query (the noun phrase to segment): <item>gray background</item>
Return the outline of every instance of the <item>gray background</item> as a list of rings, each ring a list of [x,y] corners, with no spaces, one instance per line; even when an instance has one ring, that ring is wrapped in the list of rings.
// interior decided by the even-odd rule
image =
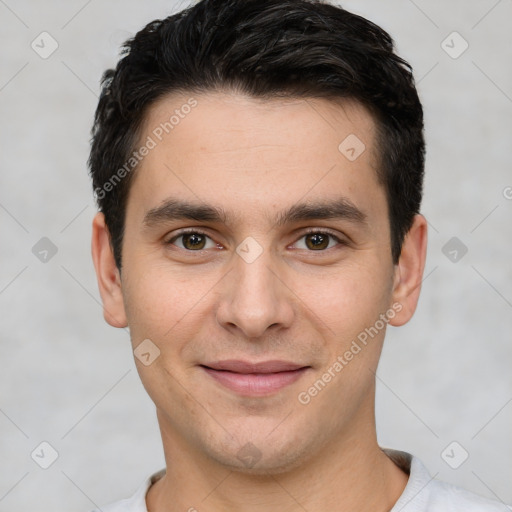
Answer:
[[[102,72],[116,62],[119,44],[152,19],[164,17],[187,4],[168,1],[46,1],[0,0],[1,53],[0,90],[1,149],[0,154],[0,299],[1,323],[0,418],[0,511],[82,511],[132,494],[146,476],[164,465],[154,408],[139,382],[129,347],[128,332],[110,327],[104,322],[90,252],[91,221],[95,210],[86,164],[90,128]],[[390,328],[378,374],[377,419],[380,444],[413,452],[422,459],[434,476],[512,504],[512,375],[511,369],[512,298],[511,233],[512,199],[511,146],[512,138],[512,0],[424,0],[352,1],[342,5],[382,25],[394,36],[400,53],[413,64],[425,110],[428,151],[424,211],[430,224],[428,259],[421,300],[415,318],[403,328]],[[60,456],[47,470],[41,468],[30,456],[43,440],[51,444]],[[48,237],[59,251],[42,263],[31,250],[42,237]],[[45,60],[30,47],[33,40],[47,52],[52,42],[38,35],[47,30],[59,48]],[[34,460],[48,463],[50,451],[38,448]],[[464,42],[451,32],[457,31],[470,46],[457,58]],[[455,470],[462,459],[466,450],[470,457]],[[444,246],[454,236],[456,245]]]

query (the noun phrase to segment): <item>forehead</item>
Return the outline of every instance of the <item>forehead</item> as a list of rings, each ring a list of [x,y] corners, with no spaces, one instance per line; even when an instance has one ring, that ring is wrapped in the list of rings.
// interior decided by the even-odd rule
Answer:
[[[163,97],[148,110],[139,138],[139,147],[146,145],[151,147],[139,164],[131,186],[130,197],[147,210],[172,195],[207,202],[229,210],[229,205],[256,213],[304,199],[334,198],[342,194],[371,209],[383,206],[370,201],[373,192],[384,196],[376,174],[375,124],[367,110],[356,102],[344,100],[281,98],[261,99],[234,93],[214,92],[197,94],[180,93]]]
[[[335,143],[335,148],[346,136],[359,134],[369,149],[373,149],[375,129],[374,119],[366,108],[355,100],[339,98],[328,99],[320,98],[260,98],[227,91],[195,93],[175,93],[164,96],[148,108],[141,132],[141,136],[152,135],[156,141],[170,144],[176,136],[192,145],[199,143],[204,147],[211,139],[216,149],[235,149],[232,138],[235,134],[239,139],[245,137],[249,146],[253,138],[267,139],[270,144],[294,142],[307,138],[309,146],[321,147],[319,140]],[[194,133],[185,126],[193,124]],[[327,132],[331,136],[325,140]]]

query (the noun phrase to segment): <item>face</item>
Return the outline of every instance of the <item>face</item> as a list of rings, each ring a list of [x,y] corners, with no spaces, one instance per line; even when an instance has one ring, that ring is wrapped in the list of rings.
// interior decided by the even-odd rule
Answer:
[[[157,407],[164,442],[184,447],[227,467],[249,472],[280,472],[304,463],[315,454],[372,433],[374,381],[386,325],[406,322],[418,297],[403,288],[407,267],[400,277],[391,257],[389,220],[385,192],[376,175],[377,158],[374,121],[364,108],[354,103],[338,104],[322,99],[264,101],[240,95],[219,93],[165,97],[149,110],[139,144],[151,147],[142,158],[132,182],[127,205],[121,276],[114,270],[107,243],[100,243],[101,213],[96,221],[96,268],[100,274],[113,276],[106,288],[99,277],[107,321],[116,326],[129,325],[137,366],[144,386]],[[175,112],[172,128],[165,124]]]

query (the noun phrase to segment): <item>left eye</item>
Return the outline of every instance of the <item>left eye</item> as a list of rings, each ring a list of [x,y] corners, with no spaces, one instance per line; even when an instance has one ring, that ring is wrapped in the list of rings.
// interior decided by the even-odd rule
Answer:
[[[175,244],[180,248],[191,251],[197,251],[212,248],[217,246],[210,237],[200,232],[195,231],[193,232],[185,232],[180,234],[169,240],[168,244],[174,244],[178,240],[183,239],[181,244]],[[210,246],[207,246],[207,240],[211,241],[210,242]]]
[[[300,240],[305,240],[303,247],[298,247],[301,249],[306,249],[316,251],[320,251],[331,248],[337,244],[341,244],[341,240],[329,233],[323,232],[309,232],[301,237]],[[334,241],[334,243],[330,242]]]

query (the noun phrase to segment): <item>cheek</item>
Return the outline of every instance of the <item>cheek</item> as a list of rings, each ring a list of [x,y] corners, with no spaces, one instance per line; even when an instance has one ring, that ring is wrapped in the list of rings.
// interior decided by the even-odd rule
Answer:
[[[305,304],[314,314],[309,317],[321,319],[316,324],[318,330],[322,330],[324,351],[328,354],[322,367],[309,385],[316,387],[319,378],[319,389],[323,389],[325,383],[326,392],[322,391],[322,398],[315,402],[327,417],[335,416],[342,410],[348,411],[368,390],[372,386],[381,351],[387,323],[381,319],[381,315],[387,315],[391,308],[392,289],[389,269],[377,265],[363,268],[359,266],[336,273],[323,281],[323,287],[315,287],[315,292],[309,295],[310,301]],[[331,409],[334,402],[338,406]]]
[[[392,292],[392,277],[389,270],[376,262],[370,265],[349,264],[322,277],[317,276],[312,280],[305,280],[298,285],[301,291],[297,295],[304,297],[305,304],[337,334],[354,334],[354,330],[360,330],[375,322],[376,318],[388,309]]]
[[[126,309],[133,344],[145,338],[154,339],[162,350],[166,348],[168,340],[173,340],[173,346],[183,338],[177,334],[183,331],[186,325],[190,325],[193,318],[197,315],[201,308],[200,299],[203,294],[204,283],[196,282],[191,282],[189,278],[185,280],[176,273],[170,273],[157,265],[149,265],[142,268],[130,267],[130,274],[123,285]]]

